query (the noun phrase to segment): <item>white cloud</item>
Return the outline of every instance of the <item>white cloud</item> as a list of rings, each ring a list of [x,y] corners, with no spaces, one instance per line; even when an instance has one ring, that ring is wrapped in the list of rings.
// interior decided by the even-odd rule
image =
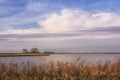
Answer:
[[[106,12],[92,13],[81,10],[74,10],[66,9],[62,10],[60,13],[54,13],[46,17],[47,18],[43,20],[38,23],[43,27],[43,31],[44,30],[47,32],[54,32],[52,33],[56,32],[54,33],[62,32],[66,32],[75,30],[80,29],[78,30],[84,29],[88,29],[102,27],[120,26],[120,15],[113,13]]]
[[[42,33],[44,32],[40,32],[40,29],[29,29],[25,30],[19,29],[17,30],[9,30],[5,32],[0,32],[0,34],[24,34],[22,35],[27,34],[34,34],[39,33],[37,34]]]
[[[20,25],[21,24],[28,23],[34,21],[40,25],[40,28],[36,29],[17,30],[10,30],[6,32],[9,33],[21,34],[38,33],[59,33],[72,32],[78,30],[82,30],[98,28],[103,27],[101,28],[109,27],[120,26],[120,15],[115,13],[105,12],[92,13],[82,10],[74,10],[68,9],[64,9],[59,13],[55,13],[47,15],[45,18],[40,20],[40,17],[43,17],[39,15],[26,18],[22,18],[22,16],[17,17],[15,16],[11,18],[7,18],[1,20],[4,21],[7,27],[12,26]],[[7,21],[5,20],[7,19]]]
[[[120,15],[115,13],[105,12],[103,12],[93,13],[82,10],[74,10],[68,9],[64,9],[59,13],[55,13],[47,15],[45,18],[40,20],[40,17],[42,17],[38,15],[30,18],[24,19],[23,20],[19,17],[18,21],[16,18],[16,16],[11,23],[12,25],[12,22],[16,22],[15,25],[18,25],[23,23],[28,22],[36,21],[40,26],[39,28],[35,29],[27,29],[23,30],[21,29],[15,30],[15,29],[2,32],[0,32],[0,34],[18,34],[22,35],[27,34],[41,34],[54,33],[52,34],[61,33],[65,33],[69,34],[70,33],[80,34],[82,34],[75,30],[88,30],[90,29],[94,31],[94,28],[99,28],[112,27],[116,26],[120,27]],[[119,38],[119,32],[118,34],[114,34],[108,33],[107,32],[103,33],[102,32],[98,34],[94,33],[88,33],[86,32],[81,35],[73,36],[68,36],[62,37],[62,36],[56,39],[55,39],[54,35],[53,37],[48,37],[50,36],[43,38],[39,38],[41,37],[35,38],[26,38],[22,39],[16,38],[9,38],[9,40],[17,41],[22,40],[28,41],[31,40],[31,41],[33,40],[37,41],[42,40],[56,40],[73,39],[98,39],[115,38]],[[9,19],[8,20],[9,22]]]

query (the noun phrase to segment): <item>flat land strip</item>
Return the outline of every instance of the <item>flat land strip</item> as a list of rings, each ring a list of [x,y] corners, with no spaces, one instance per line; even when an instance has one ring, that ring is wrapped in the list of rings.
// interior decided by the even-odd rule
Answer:
[[[17,57],[22,56],[49,56],[49,54],[39,53],[27,53],[29,54],[21,53],[0,53],[0,57],[15,57],[19,56]]]

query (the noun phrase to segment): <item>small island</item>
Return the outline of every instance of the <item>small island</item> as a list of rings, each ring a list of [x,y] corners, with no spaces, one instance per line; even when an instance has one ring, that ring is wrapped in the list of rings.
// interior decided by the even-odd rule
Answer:
[[[26,49],[22,49],[22,53],[0,53],[0,57],[14,57],[27,56],[48,56],[54,52],[45,52],[41,53],[38,48],[33,48],[29,51]]]

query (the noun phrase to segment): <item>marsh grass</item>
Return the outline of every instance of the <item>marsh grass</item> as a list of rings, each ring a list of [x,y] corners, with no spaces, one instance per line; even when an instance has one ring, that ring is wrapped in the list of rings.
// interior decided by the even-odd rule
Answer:
[[[99,64],[97,65],[93,64],[89,64],[85,65],[84,64],[81,60],[81,62],[69,63],[57,62],[55,65],[54,62],[47,63],[49,64],[47,65],[42,64],[36,65],[32,64],[29,62],[25,64],[25,63],[18,64],[14,63],[7,64],[3,63],[0,63],[0,80],[120,80],[120,59],[116,60],[118,61],[112,62],[108,61],[103,64]]]

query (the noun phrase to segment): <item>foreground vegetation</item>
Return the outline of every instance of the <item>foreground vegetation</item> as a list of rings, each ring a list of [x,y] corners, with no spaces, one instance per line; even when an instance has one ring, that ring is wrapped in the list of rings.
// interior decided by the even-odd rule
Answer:
[[[84,64],[84,62],[80,61],[82,62],[77,62],[77,61],[74,63],[65,63],[59,62],[55,63],[51,62],[47,64],[44,64],[34,65],[28,62],[29,63],[23,64],[25,63],[18,64],[12,63],[14,64],[10,63],[11,64],[0,63],[0,80],[120,80],[120,59],[114,62],[107,61],[106,63],[102,64],[96,64],[98,65],[92,64]]]

